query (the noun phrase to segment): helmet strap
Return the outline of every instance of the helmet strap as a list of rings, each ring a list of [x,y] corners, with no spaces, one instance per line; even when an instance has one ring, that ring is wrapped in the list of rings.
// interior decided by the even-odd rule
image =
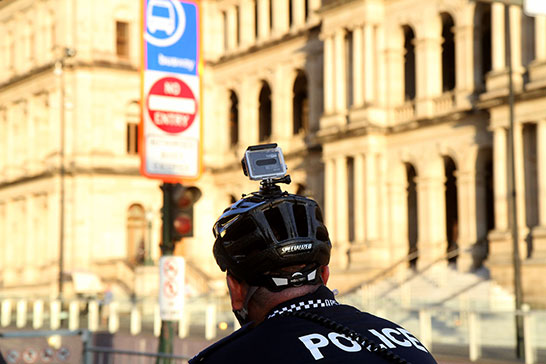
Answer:
[[[249,286],[242,308],[238,310],[233,310],[234,314],[241,326],[245,325],[251,321],[248,316],[248,304],[250,301],[252,297],[258,289],[258,287],[256,286]]]

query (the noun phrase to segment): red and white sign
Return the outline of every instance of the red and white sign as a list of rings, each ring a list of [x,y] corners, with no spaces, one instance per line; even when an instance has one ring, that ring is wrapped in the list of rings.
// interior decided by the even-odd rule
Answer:
[[[162,72],[147,71],[144,77],[144,87],[146,96],[144,101],[143,126],[143,139],[141,145],[141,173],[149,177],[162,179],[170,182],[181,179],[194,179],[199,176],[201,162],[200,153],[201,130],[199,98],[200,82],[198,77],[185,75],[166,75]]]
[[[160,79],[153,84],[148,94],[146,104],[149,118],[157,127],[166,132],[174,134],[183,132],[189,128],[195,120],[198,109],[197,101],[190,87],[180,79],[172,77],[166,77]]]
[[[160,258],[160,287],[159,294],[160,316],[162,320],[173,321],[179,321],[182,317],[184,306],[185,269],[185,261],[183,257],[173,256],[164,256]]]

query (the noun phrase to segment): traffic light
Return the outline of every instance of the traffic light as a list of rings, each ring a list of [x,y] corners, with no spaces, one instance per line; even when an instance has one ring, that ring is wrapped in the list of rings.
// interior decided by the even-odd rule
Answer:
[[[171,237],[172,241],[177,241],[184,237],[192,237],[194,228],[194,219],[193,206],[196,201],[198,201],[202,194],[199,188],[191,186],[184,186],[180,184],[174,184],[171,189],[170,214],[169,213],[170,221]]]

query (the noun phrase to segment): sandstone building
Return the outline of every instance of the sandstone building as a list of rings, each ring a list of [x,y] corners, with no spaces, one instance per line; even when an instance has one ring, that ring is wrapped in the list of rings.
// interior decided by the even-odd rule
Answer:
[[[322,204],[335,250],[331,269],[350,286],[399,261],[413,251],[419,254],[407,264],[417,268],[442,258],[464,272],[486,265],[495,280],[511,286],[512,247],[510,231],[508,66],[511,62],[515,97],[514,134],[517,216],[526,302],[540,303],[540,278],[546,267],[546,17],[528,17],[516,6],[509,7],[511,58],[507,59],[504,4],[464,0],[221,0],[202,0],[201,4],[203,73],[204,171],[196,185],[204,192],[196,207],[196,235],[180,244],[177,251],[186,256],[196,281],[222,278],[210,254],[212,244],[211,225],[229,202],[258,187],[243,177],[239,160],[248,145],[273,141],[282,146],[293,182],[287,190],[312,196]],[[157,262],[161,203],[160,182],[139,177],[137,126],[139,117],[139,2],[119,0],[102,3],[67,0],[3,0],[0,9],[0,79],[0,285],[3,294],[56,294],[60,244],[63,240],[67,290],[77,292],[78,273],[93,273],[103,281],[116,284],[129,294],[141,290],[150,268],[141,264],[148,257]],[[458,255],[444,256],[458,247]],[[62,240],[60,214],[64,215]]]

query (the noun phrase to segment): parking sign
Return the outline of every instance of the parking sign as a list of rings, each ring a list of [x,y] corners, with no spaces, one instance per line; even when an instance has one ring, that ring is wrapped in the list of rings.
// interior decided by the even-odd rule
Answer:
[[[199,9],[197,1],[181,0],[142,0],[143,69],[142,82],[142,115],[140,137],[141,173],[148,177],[170,181],[198,178],[201,170],[201,101],[199,35]]]

